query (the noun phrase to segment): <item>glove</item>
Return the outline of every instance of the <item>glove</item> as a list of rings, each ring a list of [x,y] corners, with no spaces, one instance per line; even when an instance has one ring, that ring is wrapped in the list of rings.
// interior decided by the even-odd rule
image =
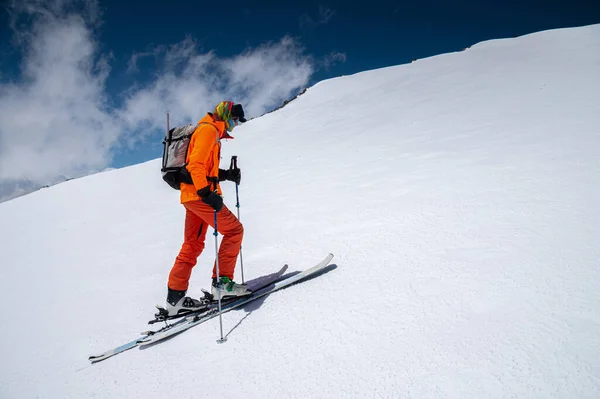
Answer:
[[[219,169],[219,181],[229,180],[230,181],[234,182],[238,185],[240,184],[241,180],[241,170],[238,168],[232,168],[234,169],[225,170],[223,169]]]
[[[234,182],[238,185],[240,184],[241,180],[241,170],[238,168],[233,169],[229,170],[229,173],[228,180]]]
[[[210,185],[196,192],[201,197],[201,201],[212,207],[216,212],[221,212],[223,205],[223,198],[216,193],[210,190]]]

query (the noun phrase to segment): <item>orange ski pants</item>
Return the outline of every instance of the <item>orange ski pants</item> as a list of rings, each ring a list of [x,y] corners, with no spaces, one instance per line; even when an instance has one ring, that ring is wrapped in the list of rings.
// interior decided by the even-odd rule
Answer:
[[[191,201],[183,204],[186,210],[184,234],[184,242],[169,275],[168,285],[170,289],[187,291],[192,270],[197,263],[197,259],[204,249],[206,234],[209,226],[214,227],[214,209],[201,201]],[[222,210],[217,213],[217,232],[223,235],[218,254],[220,276],[226,276],[233,280],[237,257],[241,247],[243,235],[243,226],[233,213],[224,205]],[[216,277],[216,263],[213,268],[212,277]]]

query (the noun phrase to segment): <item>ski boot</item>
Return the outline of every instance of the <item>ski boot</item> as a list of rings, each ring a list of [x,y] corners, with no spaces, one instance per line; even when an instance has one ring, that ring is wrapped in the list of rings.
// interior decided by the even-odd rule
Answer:
[[[247,296],[253,293],[245,285],[236,283],[229,278],[222,276],[219,281],[213,277],[212,286],[212,293],[214,300],[219,300],[219,294],[221,299],[230,299],[228,298]]]
[[[192,312],[197,311],[204,309],[207,305],[205,301],[194,299],[190,297],[185,296],[186,291],[181,291],[173,290],[169,288],[168,293],[165,309],[167,310],[169,317],[175,316]]]

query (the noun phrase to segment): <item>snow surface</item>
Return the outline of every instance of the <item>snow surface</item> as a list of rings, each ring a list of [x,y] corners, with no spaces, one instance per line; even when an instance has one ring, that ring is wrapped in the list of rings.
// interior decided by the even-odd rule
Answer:
[[[184,213],[177,194],[160,180],[160,159],[71,181],[0,204],[0,298],[6,309],[0,336],[0,398],[156,398],[160,397],[327,398],[600,398],[600,157],[600,24],[480,43],[463,52],[446,54],[408,64],[320,82],[282,109],[249,122],[235,131],[236,139],[223,144],[224,166],[235,153],[244,174],[240,188],[241,218],[245,226],[244,261],[246,279],[272,272],[288,262],[292,271],[309,267],[333,251],[336,269],[223,317],[228,343],[218,346],[218,318],[147,350],[135,349],[91,366],[86,357],[134,339],[154,313],[153,304],[164,303],[168,273],[181,244]],[[200,295],[200,288],[208,287],[214,252],[211,234],[192,277],[190,294]],[[235,209],[234,185],[224,184],[227,205]]]

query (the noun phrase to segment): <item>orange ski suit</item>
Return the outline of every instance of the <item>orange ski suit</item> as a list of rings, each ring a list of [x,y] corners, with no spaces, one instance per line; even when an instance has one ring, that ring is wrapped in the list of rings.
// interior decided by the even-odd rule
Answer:
[[[196,192],[210,185],[212,191],[222,194],[218,182],[218,175],[220,159],[220,139],[227,136],[224,122],[215,120],[211,114],[208,114],[199,121],[198,125],[191,138],[186,159],[188,170],[192,178],[193,184],[181,183],[180,188],[181,193],[180,200],[186,210],[184,233],[184,241],[182,246],[169,275],[168,287],[174,290],[187,291],[192,270],[205,246],[205,239],[208,226],[214,227],[214,209],[203,202]],[[243,237],[243,226],[236,217],[224,204],[222,210],[217,213],[217,229],[223,236],[218,255],[220,276],[226,276],[233,280],[234,272]],[[213,269],[212,278],[216,277],[216,264]]]

